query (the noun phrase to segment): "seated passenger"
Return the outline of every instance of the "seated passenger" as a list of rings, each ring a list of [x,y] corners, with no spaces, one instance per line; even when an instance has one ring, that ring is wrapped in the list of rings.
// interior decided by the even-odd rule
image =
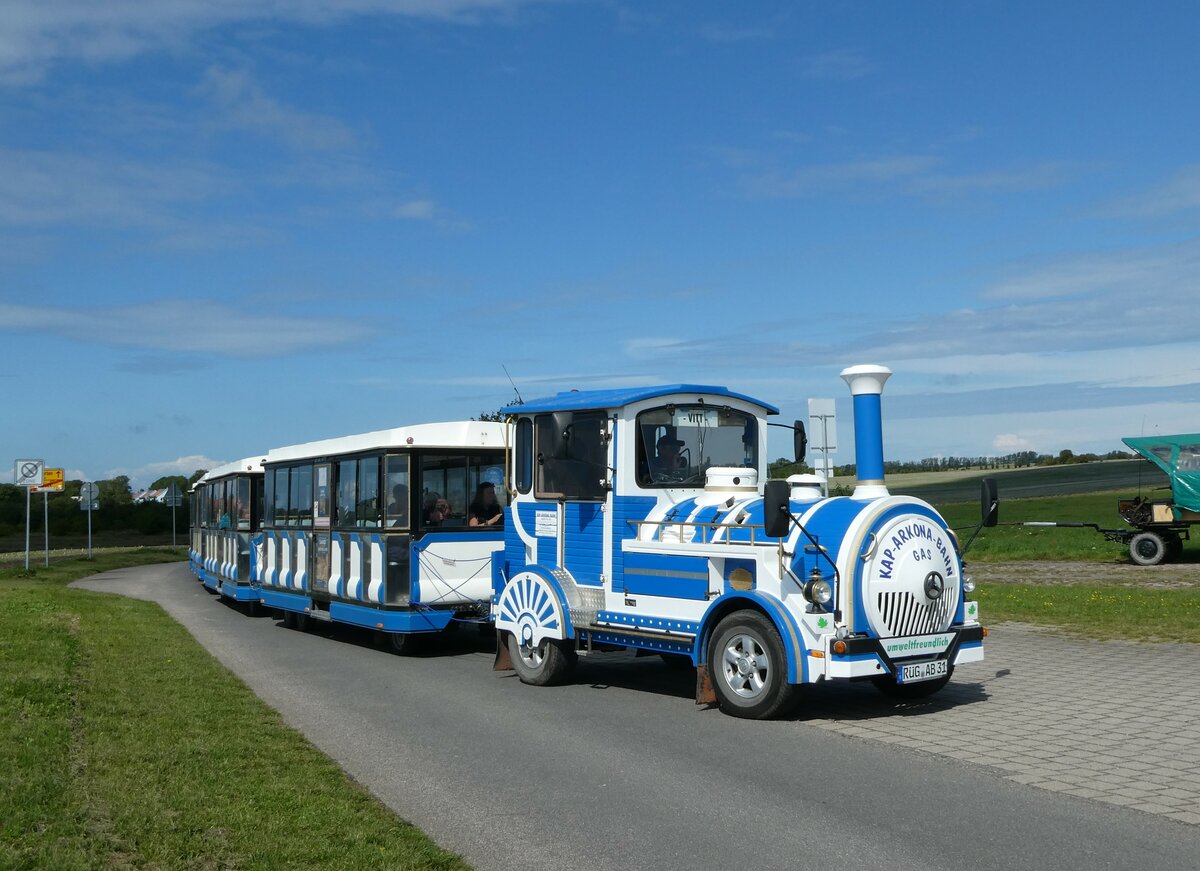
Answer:
[[[430,491],[425,493],[423,501],[423,521],[426,526],[441,526],[450,516],[450,507],[448,501],[435,492]]]
[[[494,483],[482,482],[477,486],[477,491],[468,511],[469,521],[469,526],[473,527],[482,526],[504,526],[504,514],[496,495]]]
[[[406,527],[408,523],[408,487],[404,484],[396,484],[392,490],[392,500],[387,507],[388,526],[396,527]]]

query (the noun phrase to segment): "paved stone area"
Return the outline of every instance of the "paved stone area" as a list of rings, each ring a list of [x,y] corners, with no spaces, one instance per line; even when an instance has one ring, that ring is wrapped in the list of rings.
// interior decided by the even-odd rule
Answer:
[[[868,685],[840,686],[815,689],[800,720],[830,731],[985,765],[1018,783],[1146,812],[1200,826],[1200,645],[1088,641],[1023,624],[1002,624],[989,628],[985,662],[962,667],[943,691],[928,701],[896,704],[890,715],[882,711],[878,693]]]

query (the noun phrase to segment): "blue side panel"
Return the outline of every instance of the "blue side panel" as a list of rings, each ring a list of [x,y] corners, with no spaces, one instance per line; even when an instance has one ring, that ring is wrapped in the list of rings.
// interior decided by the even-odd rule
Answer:
[[[517,507],[522,525],[527,533],[534,533],[536,529],[536,515],[539,511],[544,512],[557,512],[557,503],[541,503],[532,502],[519,504]],[[557,554],[557,538],[550,536],[537,536],[536,544],[535,562],[540,565],[554,567],[558,567]]]
[[[579,584],[599,586],[603,568],[603,534],[604,530],[602,504],[598,502],[565,502],[564,557],[565,567]]]
[[[311,600],[308,596],[264,588],[259,590],[261,602],[269,607],[303,613],[310,609],[312,604]]]
[[[220,591],[221,595],[239,602],[260,601],[259,591],[247,584],[240,584],[229,582],[222,582]]]
[[[650,496],[613,496],[613,553],[612,558],[613,572],[612,585],[614,590],[620,590],[623,582],[624,566],[624,553],[621,546],[621,541],[637,538],[636,526],[631,522],[644,520],[657,503],[657,498]]]
[[[438,632],[445,628],[454,616],[451,610],[390,611],[361,605],[337,602],[331,602],[329,606],[329,614],[333,621],[392,632],[414,633],[425,632]]]
[[[640,594],[706,601],[709,587],[708,561],[707,557],[693,557],[630,552],[625,554],[624,568],[621,583],[613,588],[631,595]]]

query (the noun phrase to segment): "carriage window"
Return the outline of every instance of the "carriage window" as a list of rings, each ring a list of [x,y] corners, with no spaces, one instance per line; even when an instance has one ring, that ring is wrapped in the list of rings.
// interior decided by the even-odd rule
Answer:
[[[386,511],[386,525],[391,528],[407,528],[409,524],[409,503],[410,499],[409,476],[409,457],[405,455],[391,455],[386,458],[386,471],[385,494],[387,506]]]
[[[517,490],[522,493],[528,493],[532,487],[533,451],[533,424],[530,418],[522,418],[517,422],[515,445],[515,474]]]
[[[470,530],[470,506],[480,492],[480,483],[491,483],[496,496],[498,510],[502,510],[506,502],[503,481],[502,453],[497,452],[486,455],[422,455],[420,459],[420,522],[426,528]]]
[[[312,526],[313,500],[312,477],[312,466],[308,464],[291,468],[291,484],[290,511],[291,525],[308,527]]]
[[[358,460],[358,480],[357,513],[358,526],[363,527],[375,528],[380,526],[379,477],[379,457],[368,457]]]
[[[236,487],[236,509],[235,513],[236,519],[236,525],[238,529],[250,529],[251,525],[251,479],[247,477],[238,477]]]
[[[315,465],[314,495],[313,504],[314,512],[313,525],[320,528],[328,528],[330,524],[330,516],[331,506],[330,502],[331,468],[329,463]]]
[[[289,492],[289,469],[285,467],[275,469],[274,516],[275,526],[289,526],[288,498]]]
[[[535,420],[536,440],[536,496],[575,500],[603,499],[605,495],[604,482],[607,478],[607,416],[601,412],[562,412],[537,416]]]
[[[693,405],[671,405],[642,412],[636,418],[638,482],[642,487],[703,487],[707,469],[715,466],[758,468],[758,436],[757,421],[752,415],[729,408],[697,404]]]
[[[356,495],[357,463],[353,460],[343,460],[337,464],[337,495],[336,526],[343,528],[351,528],[356,526]]]
[[[275,469],[267,469],[264,476],[263,499],[263,509],[264,513],[263,522],[264,526],[273,526],[275,522],[274,502],[275,480]]]

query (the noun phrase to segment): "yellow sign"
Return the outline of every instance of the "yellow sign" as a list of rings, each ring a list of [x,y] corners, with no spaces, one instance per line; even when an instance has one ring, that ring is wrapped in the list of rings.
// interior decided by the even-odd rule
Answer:
[[[64,489],[64,469],[58,468],[44,468],[43,485],[30,488],[32,492],[62,492]]]

